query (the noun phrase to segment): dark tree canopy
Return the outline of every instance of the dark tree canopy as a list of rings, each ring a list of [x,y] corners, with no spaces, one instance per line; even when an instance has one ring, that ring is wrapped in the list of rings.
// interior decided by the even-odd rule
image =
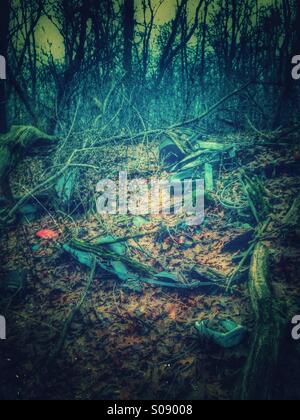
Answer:
[[[84,92],[80,123],[82,129],[90,126],[98,116],[94,99],[108,106],[98,123],[108,122],[110,113],[120,109],[120,88],[126,87],[126,96],[132,107],[121,110],[109,130],[116,133],[134,121],[136,130],[142,129],[141,118],[136,119],[135,106],[149,128],[156,128],[194,117],[232,91],[247,82],[253,82],[252,86],[236,99],[231,108],[226,107],[207,123],[210,129],[219,130],[247,127],[246,114],[256,127],[271,129],[295,120],[299,109],[297,98],[298,87],[291,78],[291,60],[299,45],[299,2],[295,0],[276,1],[272,2],[249,0],[238,2],[234,0],[181,0],[166,14],[166,0],[82,1],[23,0],[11,2],[11,18],[8,30],[8,1],[2,0],[1,51],[8,59],[11,76],[8,89],[1,82],[1,98],[8,94],[8,101],[1,100],[1,114],[7,114],[4,108],[7,101],[10,123],[37,123],[37,114],[45,129],[56,130],[61,123],[68,125],[76,108],[76,104]],[[1,118],[2,130],[5,126],[5,118]],[[11,40],[8,49],[8,32]],[[104,101],[110,95],[109,104]]]

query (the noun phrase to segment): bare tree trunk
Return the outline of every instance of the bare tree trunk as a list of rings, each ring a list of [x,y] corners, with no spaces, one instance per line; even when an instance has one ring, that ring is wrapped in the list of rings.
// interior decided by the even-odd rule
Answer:
[[[201,48],[201,65],[200,78],[202,87],[202,91],[204,91],[204,85],[203,87],[205,77],[206,61],[206,52],[207,34],[208,30],[207,26],[208,12],[209,4],[209,0],[206,0],[205,5],[203,19],[202,37]]]
[[[295,99],[294,81],[291,76],[291,59],[293,55],[298,54],[299,42],[299,33],[300,7],[299,2],[297,2],[296,19],[292,23],[291,11],[289,5],[289,1],[285,0],[282,2],[285,30],[285,37],[282,54],[282,67],[284,74],[283,78],[284,86],[280,96],[277,111],[274,116],[273,127],[275,129],[285,121],[288,108],[292,106]],[[294,39],[293,37],[293,33],[295,33]]]
[[[123,17],[124,37],[124,46],[123,61],[124,69],[126,73],[126,79],[130,82],[132,78],[133,62],[132,64],[133,59],[132,54],[134,38],[135,20],[134,0],[125,0],[124,3]]]
[[[1,19],[0,30],[0,55],[4,56],[7,60],[8,45],[9,25],[10,0],[0,0]],[[7,96],[6,81],[2,80],[0,82],[0,133],[4,133],[8,131],[7,110]]]
[[[185,37],[181,37],[181,39],[178,45],[175,45],[179,27],[181,22],[184,17],[184,13],[188,4],[188,0],[181,0],[181,3],[178,3],[175,17],[172,23],[172,27],[167,41],[165,45],[162,49],[158,67],[158,74],[156,80],[156,87],[159,87],[163,79],[164,75],[168,68],[172,63],[174,59],[181,50],[187,46],[188,42],[192,39],[199,24],[199,19],[200,11],[204,3],[204,0],[199,0],[198,5],[195,12],[194,21],[190,28]]]
[[[295,33],[294,44],[294,48],[300,48],[300,4],[298,0],[297,3],[297,7],[295,23]],[[300,52],[298,51],[294,51],[295,54],[297,54]]]

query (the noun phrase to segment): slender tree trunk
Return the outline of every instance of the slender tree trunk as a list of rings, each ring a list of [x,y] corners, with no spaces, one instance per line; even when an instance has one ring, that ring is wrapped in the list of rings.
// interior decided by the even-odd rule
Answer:
[[[297,9],[295,23],[295,29],[296,29],[295,33],[294,44],[294,48],[299,48],[300,50],[300,3],[298,0],[297,2]],[[294,51],[295,54],[299,54],[299,51]]]
[[[203,18],[202,38],[201,47],[201,65],[200,78],[202,87],[202,91],[204,91],[204,81],[205,77],[206,61],[206,52],[207,32],[207,22],[208,14],[209,0],[206,0]]]
[[[300,32],[299,28],[300,22],[300,4],[298,0],[297,3],[296,16],[293,23],[290,13],[290,10],[288,6],[288,1],[283,1],[283,14],[285,22],[285,39],[283,47],[282,70],[284,73],[283,78],[284,86],[280,96],[277,111],[274,116],[273,127],[275,129],[283,123],[288,122],[287,115],[290,116],[289,110],[292,109],[294,102],[296,102],[295,95],[294,82],[291,75],[291,60],[293,56],[299,53],[298,50],[300,46],[299,36]]]
[[[133,63],[133,59],[132,54],[134,38],[135,20],[134,0],[125,0],[124,3],[123,17],[124,37],[124,46],[123,61],[124,69],[126,73],[126,79],[130,82],[132,78]]]
[[[8,44],[9,26],[9,22],[10,0],[0,0],[1,19],[0,30],[0,55],[4,56],[7,60]],[[0,133],[4,133],[8,131],[7,110],[7,90],[6,81],[2,80],[0,82]]]

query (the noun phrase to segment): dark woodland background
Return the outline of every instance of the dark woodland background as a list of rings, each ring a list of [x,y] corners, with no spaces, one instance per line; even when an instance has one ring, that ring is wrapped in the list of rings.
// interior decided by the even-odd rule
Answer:
[[[299,124],[300,106],[300,82],[292,79],[292,57],[300,54],[300,0],[0,0],[0,55],[7,59],[7,80],[0,83],[0,311],[7,319],[8,340],[1,342],[0,373],[0,399],[215,399],[232,399],[237,393],[239,399],[300,399],[299,343],[291,339],[291,319],[299,312],[300,174]],[[147,218],[99,216],[95,210],[95,187],[98,181],[126,169],[130,176],[178,180],[199,176],[205,179],[206,216],[202,226],[190,227],[185,222],[185,215],[167,218],[162,215]],[[229,349],[223,320],[238,324],[239,338],[231,328],[231,337],[245,340]],[[221,327],[223,342],[204,331],[203,324]]]
[[[249,128],[249,122],[259,129],[275,129],[288,123],[295,122],[299,113],[299,104],[296,100],[297,83],[291,79],[291,57],[299,53],[300,25],[300,3],[296,0],[180,0],[171,2],[166,0],[126,0],[122,1],[100,0],[1,0],[0,54],[7,57],[9,78],[6,87],[1,82],[0,103],[0,131],[4,133],[11,124],[32,124],[48,132],[67,132],[77,109],[76,129],[97,128],[105,138],[121,132],[136,132],[150,128],[164,127],[197,116],[230,92],[249,82],[249,87],[222,109],[202,127],[210,131],[243,130]],[[170,12],[159,13],[167,2]]]

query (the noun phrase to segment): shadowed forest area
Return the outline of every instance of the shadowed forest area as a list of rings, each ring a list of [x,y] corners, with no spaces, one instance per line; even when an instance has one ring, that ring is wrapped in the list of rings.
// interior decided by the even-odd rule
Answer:
[[[291,400],[300,398],[300,347],[292,332],[292,319],[300,313],[299,285],[300,182],[300,1],[291,0],[0,0],[0,53],[5,70],[0,81],[0,315],[6,319],[6,340],[0,340],[0,400],[74,399],[83,400]],[[176,187],[186,181],[204,180],[204,218],[200,223],[190,223],[190,213],[181,210],[182,195],[177,202]],[[155,197],[153,191],[131,181],[168,182],[171,212],[165,212],[164,195],[155,196],[158,213],[151,212],[146,199]],[[105,201],[98,182],[110,179],[117,187]],[[125,196],[134,208],[120,210]],[[197,202],[197,193],[192,190],[192,203]],[[105,204],[106,212],[99,211],[100,203]],[[126,172],[126,189],[121,182]]]

